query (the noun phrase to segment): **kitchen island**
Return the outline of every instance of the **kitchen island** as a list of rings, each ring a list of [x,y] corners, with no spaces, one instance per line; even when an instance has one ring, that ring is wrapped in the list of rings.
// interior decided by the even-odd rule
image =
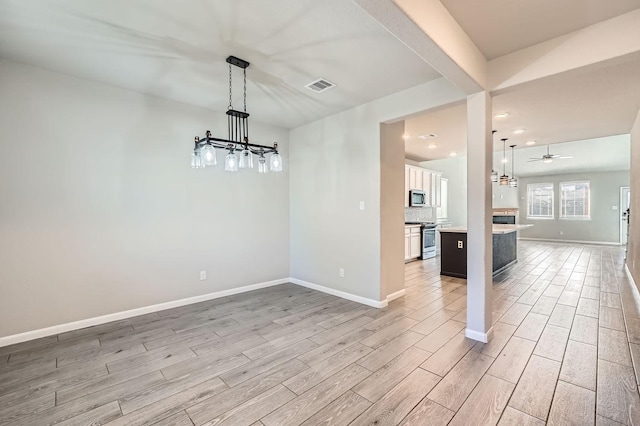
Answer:
[[[463,278],[467,277],[467,227],[452,227],[439,230],[441,242],[441,275]],[[493,239],[493,266],[492,270],[494,276],[500,273],[513,264],[517,262],[517,232],[534,225],[516,225],[494,224],[492,229]]]

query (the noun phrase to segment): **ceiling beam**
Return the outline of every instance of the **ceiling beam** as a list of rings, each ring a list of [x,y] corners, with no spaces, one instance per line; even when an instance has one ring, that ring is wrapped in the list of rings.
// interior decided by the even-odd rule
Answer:
[[[594,24],[590,26],[489,61],[488,65],[489,85],[492,91],[501,92],[525,83],[553,75],[593,65],[640,52],[640,8],[614,18]]]
[[[487,87],[487,60],[453,18],[439,0],[352,0],[398,39],[444,77],[468,95],[482,91]]]

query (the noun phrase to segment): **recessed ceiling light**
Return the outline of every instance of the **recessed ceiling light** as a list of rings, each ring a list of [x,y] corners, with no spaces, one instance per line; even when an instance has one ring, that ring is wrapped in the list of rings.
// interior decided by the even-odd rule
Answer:
[[[437,147],[437,145],[435,144],[429,144],[428,148],[431,149],[433,149]]]
[[[438,137],[438,135],[434,133],[430,133],[430,134],[419,135],[418,138],[424,140],[430,139],[434,139],[434,138]]]
[[[525,132],[525,129],[517,129],[512,132],[515,134],[521,134]]]
[[[527,145],[532,146],[530,145],[535,145],[536,143],[536,141],[534,140],[529,140],[531,141],[527,141],[526,144]]]
[[[503,113],[498,113],[493,116],[496,118],[504,118],[510,115],[509,114],[508,112],[501,112]]]
[[[457,156],[457,153],[456,152],[452,152],[449,154],[452,158],[453,157]]]

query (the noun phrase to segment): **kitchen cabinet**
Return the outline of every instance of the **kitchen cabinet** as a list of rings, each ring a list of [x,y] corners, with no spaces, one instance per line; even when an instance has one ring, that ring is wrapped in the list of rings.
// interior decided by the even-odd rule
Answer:
[[[421,170],[415,167],[411,167],[409,170],[409,189],[412,190],[422,190],[422,176],[423,174]]]
[[[421,255],[421,238],[420,229],[418,228],[416,233],[411,233],[410,236],[410,258],[419,258]]]
[[[427,202],[426,207],[441,207],[441,186],[442,174],[440,173],[418,167],[407,165],[405,165],[405,207],[410,207],[409,194],[409,190],[417,190],[424,191],[427,195]]]
[[[422,245],[421,236],[421,226],[405,226],[405,261],[421,257],[421,249]]]
[[[410,167],[406,165],[405,166],[405,207],[409,207],[409,193],[410,189],[409,185],[410,177]]]
[[[435,173],[431,173],[431,205],[435,207],[441,207],[441,174]]]
[[[429,170],[425,170],[423,171],[422,182],[422,190],[426,192],[427,194],[426,198],[426,202],[427,206],[431,206],[432,204],[431,200],[432,188],[432,172],[428,171]]]
[[[409,260],[412,258],[410,257],[411,251],[410,238],[410,234],[405,234],[405,258],[404,256],[405,261]]]

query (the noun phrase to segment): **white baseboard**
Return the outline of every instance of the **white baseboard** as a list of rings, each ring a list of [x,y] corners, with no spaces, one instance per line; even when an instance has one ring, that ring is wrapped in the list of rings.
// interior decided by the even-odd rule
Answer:
[[[639,295],[640,293],[640,289],[635,282],[635,281],[628,267],[628,265],[625,261],[625,271],[629,280],[633,285],[633,286],[638,293]]]
[[[582,244],[599,245],[620,246],[620,242],[611,242],[593,241],[571,240],[555,239],[537,238],[519,237],[518,240],[533,241],[549,242],[568,243]]]
[[[406,289],[402,289],[398,291],[388,295],[386,299],[388,303],[398,298],[405,296],[406,292]]]
[[[485,333],[481,332],[467,328],[465,330],[465,335],[466,337],[483,343],[487,343],[490,341],[494,334],[493,327],[492,327]]]
[[[276,280],[254,284],[222,291],[187,298],[153,305],[133,309],[58,325],[3,337],[0,337],[0,347],[6,346],[27,341],[93,326],[155,312],[197,303],[232,295],[247,292],[290,282],[290,278],[284,278]]]
[[[366,298],[349,293],[312,283],[295,278],[289,278],[289,282],[305,287],[322,292],[370,306],[378,308],[385,308],[388,304],[388,300],[378,301],[372,299]]]
[[[230,289],[178,300],[142,307],[129,310],[81,320],[3,337],[0,337],[0,347],[6,346],[40,338],[58,334],[142,315],[174,308],[255,290],[287,283],[291,283],[377,308],[385,308],[389,302],[405,295],[405,289],[392,293],[383,301],[377,301],[294,278],[284,278],[276,280]]]

